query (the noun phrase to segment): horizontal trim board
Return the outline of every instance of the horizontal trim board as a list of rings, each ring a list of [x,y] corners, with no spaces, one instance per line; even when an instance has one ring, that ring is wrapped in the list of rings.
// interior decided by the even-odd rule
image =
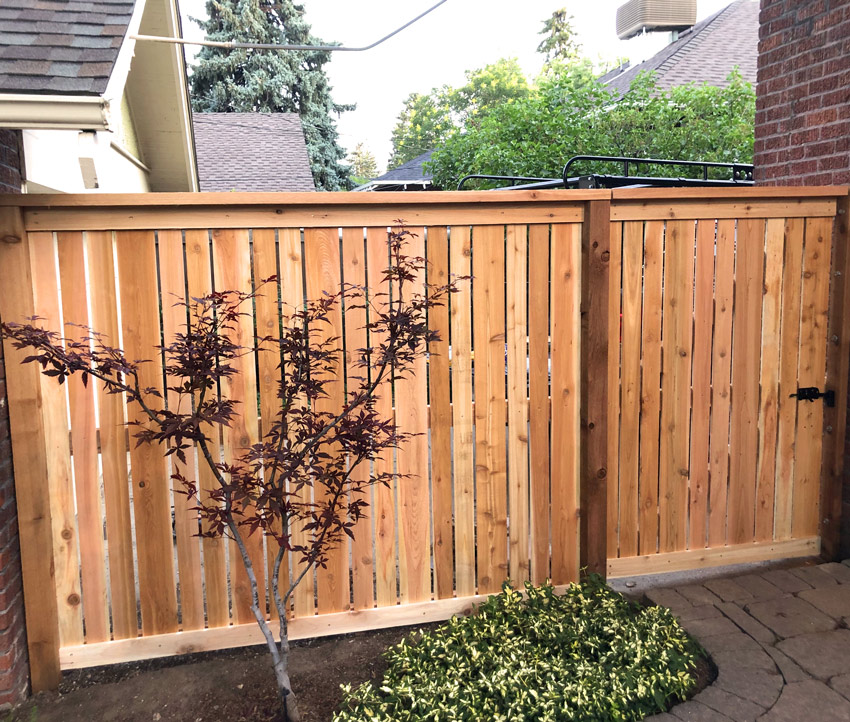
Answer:
[[[611,221],[654,220],[685,220],[753,218],[832,217],[836,215],[837,203],[836,198],[794,199],[768,199],[756,201],[737,200],[673,201],[667,200],[637,202],[614,202],[611,206]]]
[[[584,213],[583,204],[519,203],[496,204],[428,205],[410,203],[402,206],[377,207],[363,206],[326,207],[290,206],[268,207],[225,206],[210,208],[125,208],[115,207],[24,210],[25,229],[29,231],[83,231],[252,228],[377,227],[396,226],[401,219],[407,226],[561,223],[582,222]]]
[[[103,665],[261,644],[265,641],[257,624],[247,624],[135,638],[60,648],[60,665],[62,669],[73,669]],[[468,597],[447,599],[403,605],[296,618],[289,620],[289,639],[295,640],[443,621],[457,615],[469,616],[475,606],[487,601],[487,594]],[[557,593],[563,593],[569,585],[555,586]],[[277,641],[278,625],[274,622],[271,627]]]
[[[608,560],[608,577],[613,578],[694,570],[701,568],[818,555],[820,551],[820,537],[770,542],[758,542],[707,549],[699,549]]]
[[[850,187],[844,186],[737,186],[733,187],[705,188],[688,187],[684,188],[624,188],[612,190],[612,202],[628,200],[712,199],[783,198],[787,199],[846,196],[850,191]]]
[[[90,207],[179,207],[208,206],[212,207],[249,206],[376,206],[466,204],[497,204],[523,202],[579,202],[610,199],[610,190],[529,190],[507,191],[421,191],[412,196],[407,193],[297,192],[281,193],[213,192],[52,194],[27,194],[13,196],[0,196],[0,205],[51,208]]]

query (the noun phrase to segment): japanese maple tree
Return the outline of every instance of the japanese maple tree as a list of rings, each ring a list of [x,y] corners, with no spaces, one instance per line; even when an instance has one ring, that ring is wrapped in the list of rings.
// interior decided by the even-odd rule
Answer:
[[[187,324],[169,345],[155,349],[165,358],[166,389],[177,402],[165,405],[160,390],[140,386],[139,361],[130,359],[94,329],[74,340],[31,323],[3,323],[1,333],[17,347],[33,350],[23,361],[39,363],[43,373],[61,383],[74,374],[101,382],[104,393],[125,393],[128,404],[137,404],[145,414],[134,430],[138,444],[161,444],[164,454],[184,460],[193,445],[214,475],[218,486],[202,496],[197,480],[174,472],[175,489],[195,499],[203,536],[226,536],[235,540],[251,586],[251,607],[271,654],[284,720],[300,720],[288,673],[289,648],[287,614],[294,589],[314,568],[327,564],[329,551],[349,536],[366,509],[365,492],[374,484],[391,484],[395,473],[377,470],[371,462],[410,438],[376,410],[377,392],[385,382],[404,377],[437,337],[427,326],[427,310],[444,302],[455,283],[439,286],[424,283],[426,259],[405,254],[408,231],[399,228],[388,235],[389,261],[379,290],[347,284],[282,315],[279,335],[255,338],[255,348],[235,343],[240,316],[250,313],[254,297],[266,291],[277,294],[274,277],[257,284],[255,291],[225,290],[178,303],[186,308]],[[278,412],[258,443],[234,452],[234,458],[221,459],[212,439],[240,413],[256,412],[249,408],[242,410],[222,392],[222,381],[237,374],[234,360],[256,352],[279,355]],[[340,409],[328,412],[320,401],[344,372],[339,339],[328,336],[328,315],[343,303],[346,309],[366,309],[368,346],[349,354],[346,400]],[[279,643],[275,640],[245,538],[261,532],[278,548],[270,573],[274,610],[279,626]],[[292,578],[281,578],[282,561],[291,551],[295,561]]]

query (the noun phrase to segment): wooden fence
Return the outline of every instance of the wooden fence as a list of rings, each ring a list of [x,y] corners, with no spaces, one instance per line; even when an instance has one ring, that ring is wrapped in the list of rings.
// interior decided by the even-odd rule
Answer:
[[[181,326],[171,298],[252,286],[253,280],[278,274],[278,289],[264,292],[241,329],[242,342],[277,327],[279,303],[295,306],[345,282],[376,284],[386,256],[387,229],[402,219],[417,236],[413,250],[428,257],[431,282],[456,274],[474,277],[428,320],[442,335],[413,377],[384,390],[380,403],[402,428],[422,435],[382,463],[415,476],[391,489],[374,489],[368,517],[327,566],[300,586],[293,603],[291,633],[296,638],[445,619],[497,590],[504,579],[569,583],[581,566],[620,575],[813,553],[834,537],[840,458],[835,438],[843,438],[848,356],[846,269],[846,189],[585,191],[386,194],[182,194],[0,198],[0,316],[7,321],[38,315],[52,328],[83,322],[109,335],[133,358],[146,357]],[[197,516],[171,487],[169,467],[157,449],[129,443],[123,424],[136,413],[118,398],[73,382],[65,390],[18,361],[22,354],[5,346],[33,688],[51,687],[68,668],[261,642],[249,608],[247,578],[228,542],[196,538]],[[223,456],[254,441],[274,414],[276,368],[264,354],[246,359],[226,394],[251,408],[220,440]],[[364,346],[363,317],[352,311],[331,317],[333,332],[347,349]],[[826,385],[838,391],[837,409],[787,399],[789,388]],[[268,546],[255,535],[251,551],[262,578]],[[146,385],[162,387],[161,367],[148,363]],[[203,490],[212,484],[202,464],[197,467]],[[328,403],[341,403],[342,382]]]

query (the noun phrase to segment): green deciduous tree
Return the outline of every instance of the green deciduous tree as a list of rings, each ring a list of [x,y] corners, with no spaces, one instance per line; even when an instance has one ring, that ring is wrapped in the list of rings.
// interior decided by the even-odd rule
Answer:
[[[334,116],[352,107],[334,103],[323,67],[331,57],[327,51],[268,51],[203,47],[190,79],[193,110],[201,112],[294,112],[300,114],[315,184],[319,190],[340,190],[347,186],[348,168],[339,162],[346,156],[339,144]],[[290,0],[208,0],[206,7],[208,19],[196,21],[205,32],[208,40],[284,44],[323,44],[311,34],[309,25],[304,18],[304,7]]]

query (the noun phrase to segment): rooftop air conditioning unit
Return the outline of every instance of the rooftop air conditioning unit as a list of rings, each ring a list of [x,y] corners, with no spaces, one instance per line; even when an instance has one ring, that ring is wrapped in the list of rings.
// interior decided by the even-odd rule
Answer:
[[[696,19],[696,0],[631,0],[617,9],[616,22],[617,35],[621,39],[627,39],[636,36],[645,30],[649,32],[656,31],[670,31],[681,30],[694,26]]]

